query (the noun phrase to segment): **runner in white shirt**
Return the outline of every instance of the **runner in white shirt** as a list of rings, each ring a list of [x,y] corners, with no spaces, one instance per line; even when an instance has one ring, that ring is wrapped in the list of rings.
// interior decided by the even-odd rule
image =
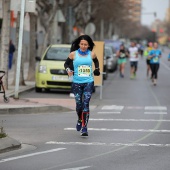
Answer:
[[[131,67],[130,72],[130,78],[133,79],[136,77],[136,73],[138,64],[138,48],[136,46],[135,42],[131,42],[131,46],[128,50],[129,54],[130,66]]]

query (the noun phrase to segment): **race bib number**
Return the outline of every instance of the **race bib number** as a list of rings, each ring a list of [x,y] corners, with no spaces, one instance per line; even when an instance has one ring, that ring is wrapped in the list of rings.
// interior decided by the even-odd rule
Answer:
[[[125,56],[125,54],[124,53],[120,53],[120,58],[124,58]]]
[[[81,77],[90,77],[91,73],[91,66],[85,65],[82,65],[78,66],[78,76]]]
[[[136,56],[136,52],[133,52],[132,55],[133,58],[137,57]]]
[[[153,58],[153,62],[156,63],[158,62],[158,57],[154,57],[156,58]]]

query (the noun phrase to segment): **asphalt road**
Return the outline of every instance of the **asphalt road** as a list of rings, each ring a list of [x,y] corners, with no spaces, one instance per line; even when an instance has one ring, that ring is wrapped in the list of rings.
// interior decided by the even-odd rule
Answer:
[[[165,50],[161,62],[160,69],[158,75],[158,82],[157,86],[153,86],[150,80],[146,78],[146,66],[145,59],[140,59],[136,80],[130,80],[129,67],[129,63],[127,63],[126,68],[125,78],[120,78],[118,71],[109,75],[108,79],[104,83],[102,100],[99,100],[100,93],[98,87],[96,93],[92,96],[91,104],[96,107],[91,108],[91,113],[89,123],[89,137],[84,138],[80,136],[79,132],[75,132],[76,116],[75,112],[69,112],[38,114],[0,115],[0,119],[5,121],[4,125],[6,131],[10,136],[23,142],[23,147],[21,150],[5,153],[0,155],[0,169],[5,170],[80,170],[80,169],[95,170],[169,170],[170,164],[170,104],[170,81],[169,77],[170,69],[167,59],[168,50]],[[62,94],[57,92],[37,94],[33,91],[22,95],[23,98],[38,97],[53,98],[69,98],[69,93]]]

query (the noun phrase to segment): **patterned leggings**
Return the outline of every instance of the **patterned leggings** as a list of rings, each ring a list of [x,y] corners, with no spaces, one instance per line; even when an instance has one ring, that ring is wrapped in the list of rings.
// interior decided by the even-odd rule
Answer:
[[[72,83],[72,90],[74,94],[76,103],[76,111],[79,118],[80,120],[81,118],[82,112],[88,112],[89,114],[89,103],[93,92],[94,82],[89,82],[91,83]]]

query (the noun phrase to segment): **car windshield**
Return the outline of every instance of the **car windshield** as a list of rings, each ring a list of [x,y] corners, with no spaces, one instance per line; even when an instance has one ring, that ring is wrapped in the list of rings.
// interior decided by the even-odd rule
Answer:
[[[61,61],[65,61],[67,58],[70,52],[70,48],[64,47],[53,47],[49,48],[49,49],[46,54],[44,58],[44,60],[52,60]]]

